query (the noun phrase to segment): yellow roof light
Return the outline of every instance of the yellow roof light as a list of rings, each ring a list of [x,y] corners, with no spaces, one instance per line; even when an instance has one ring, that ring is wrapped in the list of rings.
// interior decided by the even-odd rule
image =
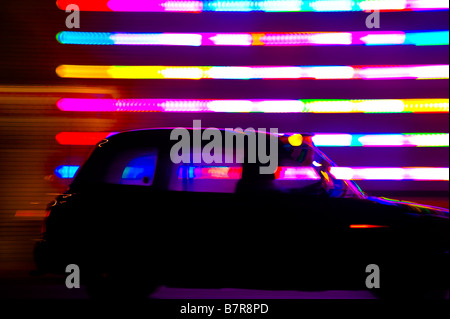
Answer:
[[[291,136],[288,138],[289,143],[293,146],[301,146],[303,143],[303,136],[300,134],[296,134]]]

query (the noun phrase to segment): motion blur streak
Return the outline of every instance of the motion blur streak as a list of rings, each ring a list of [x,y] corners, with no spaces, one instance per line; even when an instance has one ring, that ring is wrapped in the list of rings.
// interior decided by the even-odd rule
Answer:
[[[203,179],[207,180],[212,179],[240,179],[242,175],[242,168],[238,167],[195,167],[181,167],[178,175],[179,179]],[[279,180],[319,180],[320,178],[315,170],[310,167],[279,167],[275,173],[275,178]]]
[[[377,10],[386,11],[412,11],[435,10],[444,10],[449,8],[449,3],[445,0],[336,0],[263,0],[249,1],[241,0],[227,1],[195,0],[174,1],[172,0],[156,0],[152,1],[138,0],[57,0],[58,7],[63,10],[70,4],[75,4],[79,6],[81,11],[118,11],[141,12],[187,12],[191,13],[208,12],[250,12],[254,11],[269,12],[336,12]]]
[[[357,147],[449,147],[449,134],[443,133],[413,133],[409,134],[317,134],[312,138],[316,146],[327,147],[342,147],[346,146]]]
[[[449,45],[449,30],[445,31],[413,32],[393,31],[389,32],[383,31],[361,32],[291,32],[269,33],[134,33],[112,32],[89,32],[63,31],[57,34],[57,40],[63,44],[90,45],[110,45],[185,46],[311,46],[334,45],[409,45],[422,46]]]
[[[412,147],[449,147],[449,134],[445,133],[421,133],[399,134],[338,134],[318,133],[313,136],[313,141],[316,146],[323,147]],[[90,146],[95,145],[100,141],[111,135],[117,134],[115,132],[61,132],[56,135],[56,141],[62,145],[77,145]]]
[[[412,180],[421,181],[419,180],[428,181],[449,181],[449,168],[433,168],[429,167],[411,168],[370,168],[360,167],[356,168],[340,167],[331,167],[331,173],[335,178],[343,180]]]
[[[111,133],[106,133],[98,132],[100,133],[92,132],[60,132],[56,137],[57,142],[62,145],[95,145],[100,141],[106,138]]]
[[[264,113],[449,113],[449,99],[428,99],[378,100],[202,100],[148,99],[87,99],[63,98],[58,101],[57,106],[61,111],[78,112],[208,112],[241,113],[257,112]]]
[[[374,225],[354,224],[356,225],[350,225],[350,228],[355,229],[365,229],[382,228],[388,228],[388,226]]]
[[[117,88],[109,88],[106,86],[99,87],[97,86],[88,86],[54,85],[50,86],[46,85],[2,85],[0,88],[0,93],[13,93],[26,94],[33,93],[37,94],[60,93],[68,93],[91,94],[108,94],[113,96],[117,94]]]
[[[340,80],[351,79],[445,79],[449,79],[449,65],[415,65],[393,66],[278,66],[241,66],[237,67],[227,66],[112,66],[84,65],[61,65],[56,68],[57,75],[63,78],[130,79],[187,79],[191,80],[208,79],[315,79],[319,80],[332,79]]]

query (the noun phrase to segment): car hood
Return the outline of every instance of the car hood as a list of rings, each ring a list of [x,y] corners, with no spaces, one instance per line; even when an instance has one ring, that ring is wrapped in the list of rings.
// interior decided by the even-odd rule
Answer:
[[[432,215],[447,218],[449,218],[449,209],[438,207],[409,202],[391,199],[386,198],[374,197],[368,197],[368,200],[384,205],[400,207],[407,210],[410,214],[428,215]]]

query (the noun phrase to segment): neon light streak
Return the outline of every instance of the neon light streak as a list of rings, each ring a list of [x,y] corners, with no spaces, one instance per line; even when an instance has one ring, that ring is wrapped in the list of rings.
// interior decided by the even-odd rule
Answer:
[[[279,167],[275,173],[275,178],[279,180],[320,180],[320,178],[315,169],[311,167]]]
[[[338,167],[331,167],[331,173],[336,179],[345,180],[395,180],[402,181],[406,180],[427,181],[449,181],[449,168],[429,168],[425,167],[421,168],[366,168],[362,167],[358,168]]]
[[[185,100],[163,99],[87,99],[63,98],[56,103],[60,111],[81,112],[193,112],[246,113],[255,112],[264,113],[449,113],[449,99],[415,99],[393,100]]]
[[[331,173],[336,179],[343,180],[389,180],[404,181],[408,180],[423,181],[449,181],[449,168],[434,168],[430,167],[406,168],[382,168],[378,167],[372,168],[360,167],[356,168],[344,167],[331,167]],[[182,167],[179,172],[179,178],[210,179],[239,179],[242,174],[241,168],[225,167],[204,167],[196,168]],[[317,172],[312,173],[313,168],[309,167],[283,167],[277,171],[277,177],[282,180],[304,179],[309,180],[314,180],[318,178]],[[54,170],[57,177],[65,179],[73,178],[80,167],[76,166],[61,165]]]
[[[62,145],[95,145],[102,140],[108,137],[112,133],[106,133],[98,132],[100,133],[92,132],[62,132],[58,134],[57,133],[56,138],[57,142]]]
[[[215,66],[211,67],[203,66],[107,66],[85,65],[60,65],[56,70],[57,75],[63,78],[85,78],[108,79],[187,79],[191,80],[210,79],[306,79],[325,80],[364,79],[368,80],[389,79],[449,79],[449,65],[420,65],[398,66],[319,66],[315,67],[307,66],[241,66],[237,67],[227,66]]]
[[[411,11],[434,10],[444,10],[449,8],[449,3],[445,0],[276,0],[258,0],[254,1],[236,0],[232,1],[204,0],[187,0],[183,1],[173,0],[90,0],[58,0],[57,5],[63,11],[69,4],[73,3],[79,6],[81,11],[111,11],[134,12],[186,12],[190,13],[209,12],[250,12],[254,11],[267,12],[337,12],[360,11],[376,10],[387,11]]]
[[[55,170],[55,175],[60,178],[64,179],[68,179],[73,178],[80,167],[81,166],[67,165],[60,165],[62,166],[58,166]]]
[[[181,166],[178,175],[179,179],[198,179],[202,180],[221,179],[233,180],[242,178],[242,167],[187,167]],[[320,180],[320,178],[315,170],[311,167],[279,167],[275,173],[275,178],[279,180]]]
[[[449,134],[441,133],[414,133],[410,134],[330,134],[316,134],[313,138],[314,144],[319,147],[346,147],[344,146],[353,147],[449,147]]]
[[[312,137],[314,144],[319,147],[449,147],[449,134],[445,133],[421,133],[399,134],[326,134],[318,133]],[[69,145],[90,146],[95,145],[102,140],[112,135],[117,134],[117,132],[107,133],[109,132],[62,132],[56,135],[56,141],[62,145]]]
[[[449,147],[449,134],[425,134],[387,134],[354,136],[355,140],[354,143],[357,147],[359,143],[361,146],[370,147],[381,147],[379,146],[388,147]]]
[[[332,147],[345,146],[352,146],[353,136],[350,134],[317,134],[312,137],[314,144],[315,145],[319,147],[324,146]]]
[[[370,229],[385,228],[389,228],[389,226],[373,225],[357,224],[356,224],[348,226],[352,229]]]
[[[57,40],[63,44],[90,45],[133,45],[156,46],[318,46],[337,45],[341,46],[356,45],[413,45],[420,46],[449,45],[449,31],[404,32],[400,31],[384,32],[380,31],[362,32],[300,32],[268,33],[151,33],[89,32],[64,31],[57,34]]]

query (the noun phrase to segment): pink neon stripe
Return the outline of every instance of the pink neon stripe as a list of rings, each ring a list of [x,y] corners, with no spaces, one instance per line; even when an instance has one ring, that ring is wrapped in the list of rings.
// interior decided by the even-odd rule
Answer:
[[[385,147],[396,147],[400,146],[407,147],[415,147],[418,145],[414,143],[414,139],[418,139],[414,136],[411,136],[395,134],[385,135],[381,136],[377,135],[368,135],[360,137],[359,141],[363,146],[368,147],[377,147],[381,145]]]
[[[353,32],[352,34],[353,40],[352,44],[356,45],[357,44],[403,44],[406,39],[406,33],[399,31],[394,31],[392,32]]]
[[[418,11],[425,10],[429,10],[429,8],[442,9],[449,9],[449,2],[446,0],[407,0],[407,2],[406,9],[411,10]]]
[[[360,168],[338,167],[331,167],[331,173],[337,180],[395,180],[402,181],[406,180],[427,181],[449,181],[449,168]],[[195,179],[239,179],[242,173],[242,168],[220,167],[210,167],[208,168],[195,168]],[[282,167],[277,169],[276,176],[278,180],[315,180],[320,179],[314,169],[310,167]]]
[[[413,44],[417,45],[422,42],[429,36],[433,38],[442,32],[408,32],[408,35],[414,39],[405,44],[407,37],[406,33],[402,31],[380,31],[358,32],[312,32],[248,33],[132,33],[120,32],[106,33],[66,31],[58,34],[58,39],[61,43],[76,44],[99,45],[111,44],[118,45],[151,45],[196,46],[323,46],[332,45],[337,46],[341,45],[345,46],[352,45],[394,45]],[[445,40],[443,33],[439,38],[434,40],[436,44],[443,44]],[[418,38],[414,38],[414,33]]]
[[[219,46],[223,45],[236,46],[250,46],[254,45],[254,38],[253,34],[249,33],[221,33],[217,34],[209,33],[203,33],[201,34],[203,41],[202,45],[206,45]]]
[[[320,180],[320,178],[315,169],[311,167],[279,167],[275,174],[276,179],[283,180]]]
[[[331,167],[331,173],[336,179],[343,180],[397,180],[401,181],[406,180],[429,181],[449,181],[449,168],[360,168],[338,167]],[[242,168],[218,167],[212,167],[208,168],[195,168],[195,179],[239,179],[242,173]],[[276,178],[280,180],[316,180],[320,179],[313,167],[279,167],[276,173]]]
[[[57,0],[58,7],[63,10],[70,4],[75,4],[79,6],[81,11],[102,11],[169,12],[191,12],[214,11],[221,11],[213,6],[209,8],[206,0],[108,0]],[[342,11],[380,10],[383,11],[415,11],[430,10],[449,9],[447,0],[404,0],[376,1],[369,0],[365,1],[356,1],[346,0],[342,6]],[[305,7],[301,8],[303,4],[302,1],[291,1],[291,5],[289,5],[287,11],[325,11],[328,6],[340,8],[340,6],[333,6],[333,0],[320,2],[314,1],[305,2]],[[252,3],[252,1],[211,1],[212,4],[225,4],[229,11],[252,11],[248,3]],[[273,11],[273,4],[271,9],[267,10],[264,6],[270,6],[271,0],[259,2],[259,10],[264,11]],[[239,3],[243,3],[244,8],[240,8]],[[309,5],[314,8],[304,8]],[[286,11],[282,7],[279,11]],[[357,6],[361,8],[353,8]]]
[[[278,46],[306,46],[313,45],[317,46],[324,45],[349,45],[384,44],[404,44],[406,37],[406,33],[401,31],[387,31],[385,32],[373,31],[371,32],[315,32],[293,33],[265,33],[259,40],[259,44],[253,44],[255,45]]]
[[[241,178],[242,174],[242,167],[211,167],[207,168],[194,168],[194,179],[204,180],[219,179],[227,179],[236,180]]]
[[[362,135],[354,142],[355,137],[351,134],[326,134],[318,133],[313,136],[313,141],[316,146],[331,146],[348,147],[353,146],[376,147],[448,147],[448,134],[443,133],[417,134],[370,134]],[[112,135],[117,134],[116,132],[61,132],[56,135],[57,142],[62,145],[95,145],[100,141]],[[289,133],[292,135],[297,133]]]
[[[213,112],[208,109],[208,103],[213,101],[211,100],[176,100],[156,99],[152,100],[148,99],[119,100],[107,99],[77,99],[66,98],[59,100],[57,106],[62,111],[80,111],[89,112],[93,110],[97,112]]]
[[[358,66],[354,67],[355,71],[355,75],[354,79],[364,79],[368,80],[373,79],[428,79],[449,78],[449,65],[406,65],[404,66]]]
[[[60,111],[81,112],[214,112],[231,113],[240,112],[245,113],[252,112],[275,113],[375,113],[379,112],[390,113],[448,113],[448,100],[442,99],[408,100],[193,100],[147,99],[87,99],[63,98],[56,103]]]

